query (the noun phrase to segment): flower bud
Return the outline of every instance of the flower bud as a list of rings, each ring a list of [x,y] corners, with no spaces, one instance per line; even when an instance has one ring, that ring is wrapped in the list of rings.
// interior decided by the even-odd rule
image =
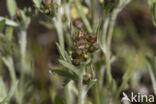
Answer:
[[[51,8],[52,4],[51,0],[43,0],[43,4],[46,6],[44,7],[48,9]]]
[[[76,52],[77,55],[82,55],[83,54],[83,50],[77,49]]]
[[[89,84],[89,83],[91,79],[91,75],[92,74],[88,73],[84,75],[83,76],[83,83],[85,84]]]
[[[47,9],[43,12],[47,15],[50,15],[50,11],[51,10]]]
[[[75,35],[73,36],[73,40],[76,41],[82,39],[86,39],[86,33],[82,31],[80,31]]]
[[[76,48],[80,49],[85,49],[86,46],[85,45],[81,45]]]
[[[82,55],[83,54],[83,50],[79,49],[76,49],[76,51],[73,51],[72,54],[72,58],[75,58],[73,59],[78,58],[79,59]]]
[[[14,20],[21,20],[21,11],[18,7],[16,10],[16,14],[14,18],[16,19]]]
[[[76,44],[77,48],[81,50],[85,48],[86,48],[86,42],[87,44],[86,40],[82,39],[76,42]]]
[[[67,20],[67,19],[66,15],[63,15],[62,18],[62,22],[66,22]]]
[[[83,23],[80,18],[78,18],[74,20],[74,26],[78,28],[79,29],[83,28]]]
[[[73,59],[73,61],[72,61],[74,65],[78,66],[79,64],[80,66],[80,59]]]
[[[91,46],[88,48],[88,52],[92,53],[93,52],[97,49],[95,46]]]
[[[77,35],[77,38],[80,39],[85,39],[86,37],[86,36],[85,32],[81,31],[79,31]]]
[[[105,0],[99,0],[100,4],[103,5],[104,1]]]
[[[87,38],[88,42],[95,43],[97,41],[97,37],[96,34],[92,34],[91,36],[90,34]]]
[[[83,60],[85,61],[89,58],[88,54],[83,54]]]
[[[78,46],[85,45],[87,43],[86,40],[80,39],[82,40],[77,41],[76,44]]]
[[[21,15],[21,12],[19,8],[17,8],[16,11],[16,15],[19,16]]]

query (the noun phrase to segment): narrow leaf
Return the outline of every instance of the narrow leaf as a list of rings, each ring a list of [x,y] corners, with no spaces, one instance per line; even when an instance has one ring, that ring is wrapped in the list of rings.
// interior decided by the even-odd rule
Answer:
[[[17,27],[18,25],[19,24],[15,22],[6,18],[0,16],[0,21],[3,20],[5,20],[6,24],[7,25]]]
[[[79,73],[78,68],[77,68],[73,65],[63,60],[59,60],[60,63],[65,67],[73,72],[75,72],[75,74],[79,75]]]
[[[8,11],[11,17],[14,17],[15,16],[17,7],[16,2],[15,0],[7,0],[7,5]]]
[[[5,20],[0,20],[0,32],[2,32],[5,25]]]
[[[33,2],[35,5],[35,7],[40,8],[40,0],[33,0]]]
[[[156,26],[156,0],[148,0],[148,3],[150,8],[152,21],[155,26]]]
[[[0,104],[2,104],[9,101],[14,94],[16,90],[18,83],[18,81],[16,81],[12,86],[8,94],[2,101],[1,103],[0,101]]]
[[[63,58],[65,61],[66,59],[64,53],[64,49],[60,46],[62,45],[60,45],[57,43],[56,43],[58,50],[60,54]]]
[[[53,29],[54,27],[51,23],[43,21],[40,21],[39,23],[48,29]]]
[[[149,72],[152,80],[154,92],[156,96],[156,63],[154,58],[151,58],[147,56],[146,58],[147,60]]]
[[[82,20],[83,21],[85,25],[87,30],[88,30],[89,33],[92,33],[92,29],[90,24],[85,14],[81,4],[79,0],[76,0],[76,4],[77,8],[78,11],[80,16],[81,16]]]
[[[12,40],[13,30],[13,28],[11,27],[7,27],[6,30],[6,37],[8,40]]]
[[[67,79],[75,80],[79,78],[78,77],[76,74],[72,73],[67,70],[52,70],[53,72],[61,76],[66,78]]]

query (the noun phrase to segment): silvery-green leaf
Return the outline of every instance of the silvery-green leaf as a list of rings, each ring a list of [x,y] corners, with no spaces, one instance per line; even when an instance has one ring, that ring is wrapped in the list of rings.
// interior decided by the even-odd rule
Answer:
[[[53,70],[51,71],[61,76],[67,78],[65,79],[70,79],[74,80],[78,79],[78,76],[74,73],[68,72],[70,71],[63,69],[65,70],[62,69],[60,70]]]
[[[33,2],[37,8],[40,8],[40,0],[33,0]]]
[[[79,75],[79,73],[78,68],[77,68],[73,65],[63,60],[59,60],[60,63],[65,67],[73,72],[75,72],[75,74]]]
[[[65,60],[66,59],[64,54],[64,50],[61,46],[60,44],[56,43],[58,50],[60,54],[63,58]]]
[[[15,16],[17,7],[16,2],[15,0],[7,0],[7,6],[10,16],[13,17]]]
[[[77,7],[77,9],[81,18],[83,22],[86,27],[86,28],[90,34],[91,32],[92,34],[92,29],[90,24],[84,12],[81,2],[79,0],[75,0],[77,1],[75,2]]]
[[[30,24],[31,20],[28,16],[25,15],[25,11],[21,10],[21,16],[24,22],[24,23],[23,27],[26,28],[28,28],[29,24]]]
[[[15,22],[6,18],[0,16],[0,21],[3,20],[5,20],[6,25],[17,27],[18,25],[19,24]]]
[[[43,21],[39,21],[41,22],[39,23],[48,29],[53,29],[54,27],[51,23]]]

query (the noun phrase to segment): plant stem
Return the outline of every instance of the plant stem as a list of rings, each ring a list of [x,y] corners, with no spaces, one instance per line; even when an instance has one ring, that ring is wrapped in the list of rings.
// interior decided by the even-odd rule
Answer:
[[[99,86],[100,90],[102,90],[104,78],[104,74],[105,68],[104,66],[101,66],[99,76]]]
[[[95,101],[93,102],[96,104],[101,104],[101,102],[99,101],[101,101],[100,97],[101,99],[100,94],[101,89],[99,89],[99,87],[97,83],[92,87],[92,91],[94,98]],[[100,90],[100,91],[99,92],[99,90]]]
[[[12,84],[16,83],[17,80],[14,66],[13,58],[10,56],[6,57],[4,57],[2,58],[4,62],[8,68],[10,75],[12,83]],[[21,104],[20,101],[19,92],[17,89],[15,93],[15,99],[16,97],[17,104]]]
[[[63,28],[62,24],[63,26],[62,21],[61,9],[59,8],[58,7],[57,17],[56,18],[52,18],[52,23],[53,21],[56,28],[58,34],[58,38],[59,44],[62,50],[65,51],[64,44],[64,37],[63,32]],[[61,54],[64,60],[66,60],[65,56],[65,52],[61,53]]]
[[[92,24],[92,28],[94,28],[95,20],[95,2],[94,1],[96,0],[91,0],[91,12],[92,22],[91,26]]]
[[[66,104],[71,104],[70,101],[70,95],[69,90],[69,86],[68,83],[65,87],[65,94]]]
[[[71,91],[72,87],[72,82],[70,81],[65,87],[65,94],[66,100],[66,104],[73,104],[72,93]]]
[[[107,81],[107,85],[111,84],[112,81],[111,68],[109,56],[109,53],[107,53],[105,57],[106,57],[106,69],[107,67],[106,73]]]
[[[134,68],[129,67],[128,68],[122,79],[123,80],[120,86],[115,94],[114,98],[115,96],[116,100],[119,96],[121,91],[122,91],[129,80],[133,72],[132,68],[133,69]]]
[[[87,91],[86,92],[86,88],[87,87],[83,86],[83,73],[81,73],[79,77],[79,81],[78,88],[79,92],[78,97],[78,104],[85,104],[85,98]]]
[[[83,21],[85,26],[86,26],[86,30],[87,29],[89,33],[92,33],[92,29],[88,20],[83,10],[83,8],[79,0],[76,0],[76,4],[80,17],[81,15],[82,21]]]
[[[27,33],[25,29],[23,29],[19,31],[19,38],[20,52],[21,56],[20,59],[21,57],[20,62],[20,68],[21,72],[20,81],[20,103],[24,102],[23,101],[23,98],[24,94],[23,96],[24,88],[24,74],[27,66],[26,59],[26,55],[27,41],[27,36],[26,38],[27,34]]]
[[[111,60],[110,62],[111,56],[111,44],[112,36],[114,28],[115,21],[117,16],[117,13],[114,11],[111,16],[110,19],[110,23],[108,28],[108,32],[107,47],[105,56],[106,58],[106,65],[107,71],[106,69],[107,83],[110,84],[111,84],[112,80],[111,69]]]
[[[7,56],[9,57],[5,57],[1,58],[3,59],[3,61],[8,68],[12,82],[13,83],[17,82],[16,81],[16,76],[14,66],[13,60],[11,56]]]

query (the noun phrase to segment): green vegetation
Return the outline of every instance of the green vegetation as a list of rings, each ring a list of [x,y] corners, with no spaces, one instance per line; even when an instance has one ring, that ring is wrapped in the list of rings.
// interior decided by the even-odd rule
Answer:
[[[34,6],[29,8],[19,9],[16,0],[6,0],[6,2],[8,13],[8,17],[0,16],[0,104],[120,104],[123,96],[122,92],[132,92],[139,93],[143,90],[148,94],[152,94],[156,96],[156,64],[155,55],[156,51],[147,39],[153,38],[153,44],[156,44],[156,37],[151,34],[156,34],[156,11],[156,0],[151,0],[145,1],[148,5],[151,16],[145,11],[146,18],[151,17],[152,25],[144,28],[145,24],[140,22],[140,17],[131,17],[125,13],[121,14],[123,10],[130,8],[131,12],[135,14],[139,13],[140,8],[138,7],[139,1],[131,0],[32,0]],[[35,18],[41,15],[46,19],[37,21],[41,25],[53,31],[53,36],[56,31],[59,40],[51,45],[56,45],[59,54],[52,59],[56,62],[44,62],[44,58],[49,56],[42,50],[40,45],[36,45],[31,36],[28,39],[29,30]],[[39,75],[37,70],[41,70],[42,64],[46,64],[44,69],[48,68],[48,72]],[[44,76],[49,77],[48,81],[44,80]],[[151,103],[146,103],[142,102],[139,104],[153,104]],[[152,27],[153,32],[149,31]],[[127,101],[122,103],[127,104]],[[41,40],[43,41],[49,41],[48,40]],[[51,84],[45,84],[49,82]],[[35,38],[39,36],[38,34]]]

